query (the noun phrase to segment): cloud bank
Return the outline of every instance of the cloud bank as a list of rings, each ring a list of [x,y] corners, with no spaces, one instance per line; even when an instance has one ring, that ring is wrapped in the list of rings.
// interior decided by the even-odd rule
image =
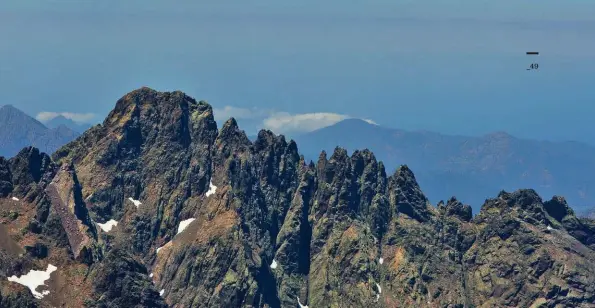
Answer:
[[[332,125],[343,120],[350,118],[349,116],[335,113],[317,113],[291,114],[284,112],[276,113],[263,120],[263,126],[265,128],[278,133],[296,133],[312,131]]]
[[[80,123],[85,123],[91,120],[95,117],[95,113],[83,113],[61,112],[53,112],[45,111],[37,114],[36,119],[42,122],[46,122],[51,120],[59,116],[62,116],[73,121]]]
[[[217,122],[222,122],[232,117],[236,119],[255,119],[265,117],[270,113],[270,111],[254,108],[250,109],[231,106],[226,106],[223,108],[214,108],[213,113],[214,111],[214,117]]]
[[[307,113],[293,114],[286,112],[278,112],[267,110],[263,110],[255,108],[249,109],[230,106],[226,106],[222,109],[214,109],[214,114],[216,121],[221,122],[233,117],[239,120],[244,119],[257,120],[261,120],[260,125],[263,128],[268,129],[278,134],[306,133],[333,125],[344,120],[358,118],[349,115],[336,113],[325,112]],[[377,125],[378,124],[369,119],[361,119],[371,124]]]

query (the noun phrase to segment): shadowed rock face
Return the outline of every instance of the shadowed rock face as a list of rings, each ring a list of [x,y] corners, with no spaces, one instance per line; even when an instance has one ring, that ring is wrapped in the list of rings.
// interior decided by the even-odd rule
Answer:
[[[59,268],[48,281],[49,295],[41,300],[30,299],[33,306],[148,307],[298,307],[298,301],[310,307],[466,307],[549,306],[588,307],[595,301],[595,252],[592,220],[577,218],[561,196],[545,202],[532,190],[500,193],[496,198],[487,200],[478,216],[454,197],[433,207],[421,190],[412,171],[403,165],[390,176],[369,150],[356,151],[350,156],[338,147],[330,156],[323,152],[316,163],[308,163],[299,155],[296,143],[263,130],[252,143],[232,118],[217,129],[210,106],[178,92],[158,92],[144,87],[122,97],[105,121],[55,153],[52,160],[30,148],[9,161],[0,160],[0,217],[7,228],[0,244],[14,251],[26,246],[29,254],[0,254],[0,263],[11,267],[0,275],[21,274],[53,264]],[[28,293],[0,276],[0,299],[6,307],[18,307],[14,292]],[[94,226],[112,219],[119,223],[107,233]],[[179,222],[194,219],[179,233]]]

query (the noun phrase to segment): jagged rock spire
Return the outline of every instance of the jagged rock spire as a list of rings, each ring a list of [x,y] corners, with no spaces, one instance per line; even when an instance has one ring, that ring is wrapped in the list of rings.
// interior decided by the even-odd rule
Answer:
[[[401,165],[389,180],[389,198],[391,203],[391,207],[398,213],[404,214],[421,222],[428,220],[431,214],[428,207],[429,205],[428,199],[426,198],[417,182],[413,173],[408,167],[407,165]]]

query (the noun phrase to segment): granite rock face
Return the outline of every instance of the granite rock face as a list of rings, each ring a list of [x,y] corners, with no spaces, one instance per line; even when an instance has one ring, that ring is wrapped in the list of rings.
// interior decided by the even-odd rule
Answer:
[[[0,262],[0,304],[7,307],[87,306],[94,307],[322,307],[592,307],[595,300],[595,224],[587,218],[577,218],[561,196],[545,202],[532,190],[504,192],[486,202],[475,218],[470,208],[453,197],[433,207],[423,193],[411,169],[402,165],[389,177],[382,162],[366,149],[349,154],[339,147],[332,154],[322,153],[317,162],[305,162],[295,143],[264,129],[252,143],[232,118],[217,128],[211,106],[179,92],[159,92],[143,87],[124,96],[102,124],[94,127],[55,153],[51,159],[33,148],[26,148],[13,159],[0,161]],[[44,268],[50,263],[58,268],[45,283],[50,293],[41,299],[33,299],[28,289],[6,279]]]

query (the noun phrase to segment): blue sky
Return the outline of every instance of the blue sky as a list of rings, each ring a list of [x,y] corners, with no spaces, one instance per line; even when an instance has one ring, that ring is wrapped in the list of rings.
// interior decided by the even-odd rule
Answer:
[[[224,1],[211,4],[200,1],[124,1],[29,1],[3,0],[0,7],[0,104],[11,104],[33,115],[43,112],[65,112],[96,115],[91,121],[101,121],[119,97],[131,90],[145,85],[161,90],[182,90],[199,99],[205,99],[215,107],[218,120],[234,115],[249,133],[263,127],[290,134],[306,131],[349,117],[369,119],[382,125],[413,130],[421,129],[453,134],[477,135],[495,131],[505,131],[520,137],[555,140],[577,140],[595,144],[595,89],[595,2],[587,1],[360,1]],[[539,71],[525,71],[533,60],[540,64]],[[541,52],[540,56],[532,58],[524,54],[528,50]]]

